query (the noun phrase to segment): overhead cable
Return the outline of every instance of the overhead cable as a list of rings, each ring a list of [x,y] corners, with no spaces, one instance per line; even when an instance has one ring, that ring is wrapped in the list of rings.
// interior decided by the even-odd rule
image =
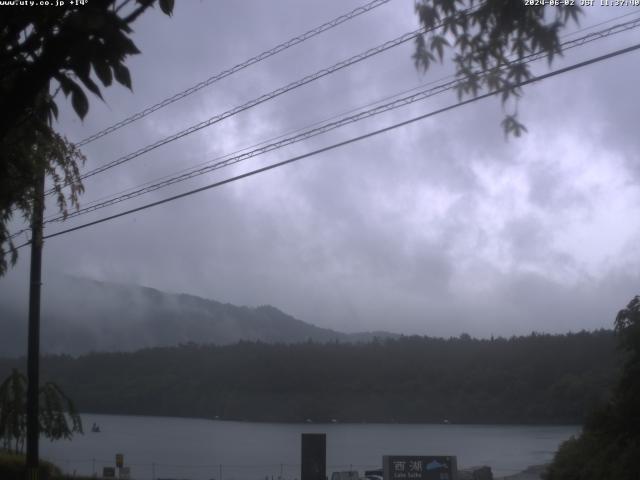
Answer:
[[[182,169],[122,190],[111,194],[102,196],[85,203],[86,207],[114,198],[153,184],[187,172],[194,171],[202,166],[209,165],[219,160],[225,159],[256,148],[289,136],[294,133],[300,132],[363,109],[424,89],[428,86],[437,84],[456,77],[455,73],[439,78],[382,98],[331,116],[322,120],[316,121],[303,127],[296,128],[249,146],[243,147],[237,150],[200,163],[190,167]],[[613,22],[632,15],[640,17],[639,12],[632,12],[608,19],[604,21],[584,27],[564,35],[560,38],[565,39],[605,24]],[[562,52],[579,45],[569,45],[569,40],[561,42]],[[632,22],[614,26],[615,29],[633,23]],[[525,60],[524,56],[522,59],[512,59],[509,63]],[[638,24],[634,23],[628,29],[637,28]],[[608,32],[607,36],[613,33],[620,33],[620,31]],[[575,40],[576,42],[586,38],[586,36]],[[485,72],[475,72],[479,75]]]
[[[622,49],[562,68],[492,91],[404,121],[340,142],[260,168],[173,196],[93,221],[46,235],[42,238],[48,239],[76,231],[167,203],[227,184],[286,165],[372,137],[460,107],[479,101],[506,91],[515,87],[522,87],[537,82],[571,71],[640,49],[640,43]]]
[[[437,82],[430,82],[422,87],[417,93],[397,99],[401,95],[418,90],[414,88],[372,103],[374,105],[386,100],[396,98],[395,100],[338,120],[333,122],[317,122],[318,127],[306,130],[300,128],[294,132],[303,132],[293,136],[282,135],[273,139],[273,143],[260,142],[261,147],[250,150],[246,148],[234,153],[223,156],[224,160],[215,163],[205,162],[202,167],[188,169],[139,186],[92,202],[88,205],[68,214],[51,217],[45,220],[45,224],[62,221],[101,209],[177,183],[248,159],[256,156],[327,132],[348,124],[431,97],[448,90],[452,90],[465,81],[465,77],[441,84],[429,89],[423,88]],[[583,36],[579,38],[561,43],[561,47],[563,52],[609,36],[640,27],[640,17],[632,20],[595,32]],[[529,63],[544,57],[544,51],[539,51],[511,62]],[[30,228],[24,228],[7,237],[12,239],[28,231]],[[488,71],[474,73],[474,75],[482,75]],[[351,111],[356,111],[367,107],[361,107]],[[582,30],[591,30],[592,26]],[[500,68],[507,68],[509,63]],[[284,139],[275,142],[279,137]]]
[[[171,96],[108,127],[76,143],[76,146],[81,147],[113,132],[173,103],[178,101],[216,82],[234,74],[246,68],[303,42],[384,4],[391,0],[374,0],[370,2],[302,34],[292,38],[230,68],[216,74],[197,84]]]
[[[468,14],[470,10],[468,9],[451,17],[445,18],[437,25],[428,29],[422,28],[409,32],[366,51],[323,69],[247,102],[241,105],[203,121],[176,133],[114,160],[81,175],[80,179],[86,179],[129,161],[162,146],[203,129],[241,112],[246,110],[307,84],[331,74],[407,42],[426,32],[440,28],[454,17]],[[55,193],[55,189],[50,189],[47,194]]]
[[[249,151],[232,155],[220,161],[176,175],[168,177],[162,180],[126,193],[115,196],[109,199],[86,206],[70,213],[66,216],[61,215],[45,220],[45,224],[62,221],[101,209],[142,195],[246,160],[254,157],[328,132],[339,128],[431,97],[456,88],[465,83],[468,77],[462,77],[430,88],[426,88],[411,94],[354,114],[332,121]],[[563,52],[609,36],[640,27],[640,18],[596,32],[561,44]],[[511,63],[530,63],[546,56],[544,50],[528,55]],[[480,75],[488,73],[491,69],[473,74]],[[509,64],[501,66],[500,70],[508,68]]]

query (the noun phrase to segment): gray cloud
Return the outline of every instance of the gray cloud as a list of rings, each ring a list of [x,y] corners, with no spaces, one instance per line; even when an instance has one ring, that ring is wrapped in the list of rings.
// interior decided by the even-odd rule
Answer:
[[[530,132],[523,138],[505,140],[499,124],[505,112],[497,99],[485,100],[317,157],[163,206],[46,242],[45,273],[64,272],[122,283],[136,283],[176,292],[186,292],[237,304],[272,304],[304,320],[345,331],[380,329],[439,335],[508,335],[536,331],[563,331],[610,326],[614,314],[637,291],[638,237],[638,144],[636,113],[638,67],[632,55],[528,87],[517,108]],[[118,87],[107,89],[104,103],[93,101],[86,122],[79,122],[65,105],[59,128],[74,141],[288,38],[357,6],[358,2],[301,3],[292,1],[262,2],[181,3],[171,20],[158,13],[142,18],[134,37],[143,54],[131,60],[134,94]],[[405,45],[269,102],[87,181],[85,202],[156,178],[374,101],[449,73],[446,66],[422,77],[411,62],[412,45]],[[411,6],[392,3],[225,80],[86,147],[89,169],[418,26]],[[103,211],[80,218],[90,220],[301,153],[434,110],[457,100],[451,93],[346,128]],[[23,251],[19,266],[0,281],[5,300],[25,304],[27,251]],[[632,43],[632,33],[565,54],[557,67]],[[596,8],[587,11],[583,27],[601,21],[612,13]]]

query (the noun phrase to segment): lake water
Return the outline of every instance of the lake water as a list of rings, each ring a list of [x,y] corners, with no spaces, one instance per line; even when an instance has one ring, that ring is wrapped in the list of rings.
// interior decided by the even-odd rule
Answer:
[[[562,441],[579,432],[579,426],[513,426],[405,424],[269,424],[191,419],[82,414],[85,435],[78,435],[71,441],[41,442],[41,456],[56,463],[68,473],[86,474],[101,473],[104,466],[115,466],[115,453],[122,453],[134,479],[157,479],[168,478],[202,480],[262,480],[281,477],[286,480],[300,479],[300,433],[327,433],[327,472],[355,469],[360,470],[380,468],[383,455],[396,454],[437,455],[457,455],[459,466],[490,465],[496,477],[519,472],[530,465],[548,462]],[[89,432],[94,421],[101,427],[101,433]]]

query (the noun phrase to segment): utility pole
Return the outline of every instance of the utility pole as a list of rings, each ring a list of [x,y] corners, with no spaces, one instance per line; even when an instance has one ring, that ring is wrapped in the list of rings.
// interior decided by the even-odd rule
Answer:
[[[30,277],[29,294],[28,348],[27,377],[28,381],[27,388],[27,411],[26,480],[39,480],[39,386],[40,308],[43,230],[44,194],[45,171],[43,167],[36,177],[33,204],[32,220]]]

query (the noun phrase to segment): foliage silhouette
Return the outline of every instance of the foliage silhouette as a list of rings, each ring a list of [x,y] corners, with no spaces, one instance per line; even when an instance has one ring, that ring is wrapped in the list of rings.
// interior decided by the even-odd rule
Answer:
[[[615,322],[615,331],[619,346],[625,356],[625,362],[619,379],[613,390],[613,395],[607,404],[590,415],[580,436],[564,443],[557,453],[547,475],[547,480],[637,480],[640,476],[640,393],[640,297],[636,295],[627,306],[618,313]]]
[[[11,452],[22,453],[26,435],[26,392],[27,378],[17,370],[13,368],[12,372],[0,386],[0,438],[3,448]],[[81,418],[78,414],[73,403],[55,383],[48,382],[40,387],[39,430],[49,440],[71,439],[74,433],[83,433]]]
[[[514,100],[510,113],[506,113],[502,126],[506,135],[520,136],[527,129],[518,121],[517,99],[522,95],[521,88],[513,86],[531,77],[530,66],[522,61],[527,55],[540,51],[544,52],[550,65],[556,56],[562,53],[558,34],[571,23],[577,23],[582,10],[572,2],[542,3],[538,5],[528,5],[526,1],[484,0],[417,0],[415,7],[420,23],[426,28],[426,33],[417,37],[414,58],[417,67],[426,72],[434,62],[443,62],[446,52],[450,52],[456,75],[465,80],[458,87],[458,99],[468,95],[476,96],[484,89],[491,91],[502,89],[502,102],[504,108],[510,98]],[[433,28],[443,23],[443,29]],[[454,40],[453,46],[449,40]]]
[[[28,221],[31,215],[35,177],[44,169],[55,190],[59,211],[66,216],[68,206],[77,207],[79,195],[83,190],[78,167],[85,160],[80,151],[63,137],[53,131],[51,124],[58,114],[56,96],[60,91],[71,100],[72,107],[80,118],[85,118],[89,108],[88,91],[102,98],[98,82],[107,88],[114,80],[131,89],[131,78],[124,61],[131,55],[140,53],[130,37],[134,20],[157,3],[165,14],[171,15],[174,0],[107,0],[86,2],[76,8],[5,8],[0,19],[0,185],[0,277],[5,273],[10,263],[15,264],[18,253],[6,227],[13,215],[20,211]],[[66,196],[61,188],[66,186],[70,188]]]

